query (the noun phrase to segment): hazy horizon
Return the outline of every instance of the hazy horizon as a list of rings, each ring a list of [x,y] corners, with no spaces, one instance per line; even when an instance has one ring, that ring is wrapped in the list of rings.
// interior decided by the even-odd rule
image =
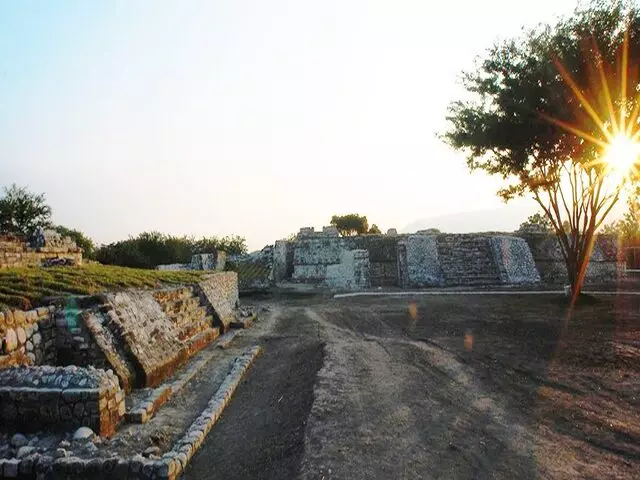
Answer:
[[[401,230],[424,219],[453,218],[465,212],[481,212],[487,231],[516,222],[516,213],[536,210],[530,200],[505,206],[495,194],[501,181],[468,170],[463,156],[452,151],[435,136],[445,128],[446,105],[464,93],[456,82],[461,72],[498,39],[517,35],[520,29],[574,10],[576,1],[505,2],[447,2],[433,6],[421,1],[372,2],[368,1],[287,2],[281,1],[99,2],[3,2],[0,11],[0,185],[17,184],[47,195],[56,223],[81,230],[101,244],[151,230],[178,235],[242,235],[254,251],[305,226],[326,226],[332,214],[359,212],[383,230],[394,227]],[[459,232],[472,218],[461,216]]]

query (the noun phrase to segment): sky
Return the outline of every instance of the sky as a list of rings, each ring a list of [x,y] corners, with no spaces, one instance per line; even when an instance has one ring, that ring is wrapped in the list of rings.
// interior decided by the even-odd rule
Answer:
[[[515,1],[336,0],[76,1],[0,1],[0,186],[15,183],[46,194],[55,223],[81,230],[100,243],[112,242],[148,230],[199,236],[236,234],[246,237],[252,251],[307,226],[323,227],[333,214],[358,212],[383,229],[443,227],[449,231],[512,230],[536,209],[529,200],[505,206],[495,195],[501,181],[467,169],[464,156],[451,150],[435,135],[445,129],[446,106],[464,94],[459,82],[461,70],[472,68],[474,59],[499,39],[518,35],[522,28],[572,12],[577,2],[561,0]]]

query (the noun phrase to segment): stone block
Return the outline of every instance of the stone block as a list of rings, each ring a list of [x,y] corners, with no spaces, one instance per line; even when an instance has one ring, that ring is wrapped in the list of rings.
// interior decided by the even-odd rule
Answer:
[[[22,326],[25,324],[26,320],[26,315],[24,311],[18,310],[14,310],[13,312],[13,316],[15,323],[16,326]]]
[[[5,334],[4,345],[4,350],[9,353],[16,350],[19,347],[18,338],[15,330],[11,328],[8,328]]]
[[[16,334],[18,342],[20,345],[24,345],[26,342],[26,338],[27,340],[25,329],[19,326],[16,330]]]

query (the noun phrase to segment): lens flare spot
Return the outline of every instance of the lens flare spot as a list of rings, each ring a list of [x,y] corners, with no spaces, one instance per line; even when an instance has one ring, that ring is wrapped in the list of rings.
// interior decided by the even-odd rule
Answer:
[[[474,338],[472,333],[470,332],[466,332],[464,336],[464,346],[467,351],[471,351],[473,347]]]
[[[409,331],[414,329],[417,322],[418,314],[418,308],[415,302],[409,302],[408,307],[408,317],[409,315],[408,327]]]
[[[416,303],[414,302],[410,302],[408,306],[408,312],[409,316],[414,322],[417,320],[418,314],[418,308]]]

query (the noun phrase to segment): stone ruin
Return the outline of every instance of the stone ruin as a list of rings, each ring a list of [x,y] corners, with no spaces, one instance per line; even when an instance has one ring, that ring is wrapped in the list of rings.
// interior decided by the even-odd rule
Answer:
[[[341,237],[334,227],[325,227],[319,233],[312,227],[303,227],[294,240],[281,240],[252,255],[234,259],[239,273],[241,291],[258,290],[280,285],[302,284],[333,290],[360,290],[374,287],[392,287],[409,288],[463,286],[520,285],[541,283],[558,284],[566,283],[566,269],[557,239],[547,233],[519,232],[512,234],[443,234],[430,230],[409,234],[399,234],[392,228],[385,235],[364,235]],[[587,271],[586,284],[601,284],[615,281],[619,276],[615,238],[599,236]],[[256,268],[259,259],[260,269]]]
[[[52,230],[40,230],[30,242],[17,236],[6,234],[0,234],[0,268],[66,265],[82,265],[82,251],[70,237],[64,237]]]
[[[153,290],[132,290],[81,297],[70,297],[57,304],[28,311],[12,310],[0,312],[0,432],[72,431],[83,426],[91,428],[97,435],[110,437],[124,421],[145,422],[153,412],[126,412],[125,396],[136,389],[155,387],[161,384],[189,359],[238,322],[238,290],[236,272],[207,274],[199,283],[178,287]]]
[[[217,251],[213,253],[204,253],[192,255],[191,262],[188,264],[173,264],[159,265],[155,268],[158,270],[170,271],[187,270],[223,271],[225,270],[226,261],[227,255],[225,251]]]

